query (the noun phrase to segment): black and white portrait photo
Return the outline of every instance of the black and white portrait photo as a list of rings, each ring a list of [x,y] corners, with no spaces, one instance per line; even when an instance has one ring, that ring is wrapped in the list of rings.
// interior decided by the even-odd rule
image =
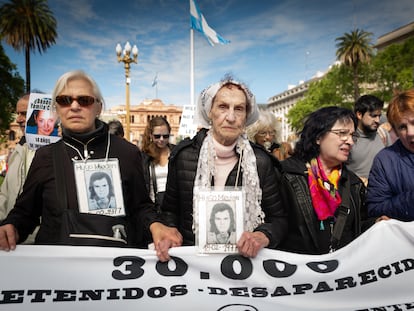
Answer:
[[[94,210],[114,208],[116,207],[116,203],[113,185],[111,176],[107,173],[102,171],[96,171],[91,174],[89,181],[89,210]]]
[[[237,248],[236,244],[243,231],[243,201],[244,195],[243,191],[235,191],[234,189],[228,190],[226,189],[217,191],[213,190],[199,190],[196,195],[195,203],[195,210],[196,220],[194,225],[196,238],[196,244],[198,252],[202,254],[215,253],[237,253]]]
[[[236,244],[236,238],[235,215],[234,208],[229,203],[225,202],[217,203],[212,207],[209,219],[210,228],[208,234],[207,239],[207,243],[212,244]]]
[[[74,161],[75,175],[75,179],[80,213],[97,214],[116,217],[125,215],[125,210],[122,189],[122,182],[120,177],[118,160],[110,158],[103,160]]]

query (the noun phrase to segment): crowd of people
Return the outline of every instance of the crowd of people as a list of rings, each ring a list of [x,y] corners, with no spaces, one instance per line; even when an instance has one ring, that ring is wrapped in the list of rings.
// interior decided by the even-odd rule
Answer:
[[[404,221],[414,220],[412,204],[414,197],[414,90],[399,92],[390,102],[387,109],[387,121],[397,139],[393,142],[380,125],[384,102],[373,95],[363,95],[355,104],[354,110],[332,106],[321,108],[309,114],[295,144],[280,141],[280,125],[272,113],[259,110],[253,94],[245,84],[228,75],[203,90],[197,102],[199,129],[194,137],[185,139],[175,145],[170,142],[171,127],[166,117],[158,116],[149,119],[139,148],[125,139],[122,124],[116,120],[105,123],[99,118],[105,104],[102,94],[94,79],[83,71],[75,70],[63,74],[57,81],[53,90],[51,115],[56,116],[49,122],[38,113],[33,116],[39,130],[44,122],[47,129],[43,135],[49,135],[59,122],[62,139],[34,151],[27,148],[24,135],[9,159],[8,172],[0,190],[0,250],[13,251],[19,243],[147,248],[152,244],[160,261],[168,261],[170,247],[197,245],[203,234],[209,244],[232,244],[240,255],[254,258],[263,247],[305,254],[324,254],[344,247],[377,222],[393,218]],[[17,120],[23,133],[29,96],[25,95],[16,104]],[[206,199],[211,203],[209,214],[200,211]],[[242,198],[243,204],[234,206],[234,197]],[[242,219],[242,228],[237,228],[237,219]]]

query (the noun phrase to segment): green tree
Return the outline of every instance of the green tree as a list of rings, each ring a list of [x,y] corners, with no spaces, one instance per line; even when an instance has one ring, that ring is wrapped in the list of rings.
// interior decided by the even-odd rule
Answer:
[[[372,33],[364,31],[359,29],[355,29],[350,33],[346,33],[342,36],[335,39],[337,51],[336,52],[337,59],[341,61],[346,65],[351,67],[353,71],[354,98],[355,102],[359,97],[360,95],[359,88],[359,70],[362,64],[370,61],[370,60],[373,55],[372,38],[371,40]]]
[[[11,46],[17,51],[24,50],[25,54],[26,70],[26,93],[30,92],[31,87],[30,78],[30,51],[37,49],[40,54],[56,42],[57,35],[56,29],[57,27],[57,22],[47,4],[47,0],[11,0],[7,3],[3,4],[0,8],[0,37],[4,38],[7,44]]]
[[[367,81],[376,85],[375,95],[388,102],[392,98],[394,90],[406,90],[414,87],[414,38],[411,38],[401,43],[393,44],[380,51],[372,60],[370,68],[370,73]]]
[[[320,108],[328,106],[338,106],[352,108],[353,102],[353,98],[348,94],[352,94],[353,85],[352,80],[352,71],[348,66],[340,65],[334,65],[324,77],[319,80],[311,82],[305,97],[297,102],[295,106],[290,109],[287,115],[290,124],[296,132],[300,131],[308,114]]]
[[[16,70],[16,65],[12,63],[5,53],[3,47],[0,42],[0,109],[0,134],[3,134],[5,130],[9,128],[10,123],[12,120],[13,113],[15,109],[15,105],[20,96],[23,95],[24,89],[24,80],[20,76]]]
[[[382,50],[372,57],[370,62],[360,63],[358,70],[358,74],[361,94],[370,94],[375,95],[387,102],[390,100],[395,89],[404,90],[414,87],[414,37],[401,43],[395,43]],[[354,97],[354,75],[352,67],[342,64],[343,65],[333,67],[322,79],[311,83],[303,99],[297,102],[287,115],[290,124],[295,131],[300,131],[307,115],[319,108],[330,105],[335,105],[348,108],[353,109]]]

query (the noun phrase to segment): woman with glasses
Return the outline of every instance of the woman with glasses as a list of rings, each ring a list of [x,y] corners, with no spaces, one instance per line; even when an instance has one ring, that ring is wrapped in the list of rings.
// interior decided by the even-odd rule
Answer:
[[[168,162],[171,151],[174,145],[170,143],[170,139],[171,127],[166,118],[158,116],[149,120],[145,129],[142,144],[144,171],[146,185],[152,199],[158,211],[162,203],[166,185],[168,170]]]
[[[248,126],[246,130],[249,140],[262,146],[271,153],[279,160],[283,160],[287,158],[291,155],[292,149],[289,143],[285,142],[280,143],[280,124],[272,113],[265,111],[259,110],[259,118],[256,122],[249,126]]]
[[[98,119],[103,109],[104,101],[96,82],[83,71],[72,71],[64,74],[59,78],[53,91],[52,103],[61,122],[63,139],[56,143],[38,149],[31,165],[23,190],[14,207],[0,227],[0,249],[8,251],[15,249],[17,243],[23,242],[39,223],[41,217],[40,227],[34,244],[44,244],[105,246],[128,247],[145,247],[147,244],[143,237],[145,229],[156,230],[153,240],[168,240],[172,245],[181,243],[181,236],[173,235],[174,231],[159,222],[144,183],[141,154],[136,146],[119,137],[109,134],[107,124]],[[116,207],[90,210],[88,206],[88,177],[91,173],[100,171],[111,172],[116,200]]]
[[[310,114],[306,120],[295,147],[293,156],[281,162],[284,173],[286,192],[289,203],[289,215],[288,236],[283,242],[281,248],[287,251],[310,254],[321,254],[333,251],[346,245],[357,237],[364,230],[375,221],[367,219],[367,211],[364,201],[365,186],[361,180],[353,173],[347,169],[345,163],[357,138],[356,130],[357,120],[353,112],[347,109],[338,107],[324,107]]]

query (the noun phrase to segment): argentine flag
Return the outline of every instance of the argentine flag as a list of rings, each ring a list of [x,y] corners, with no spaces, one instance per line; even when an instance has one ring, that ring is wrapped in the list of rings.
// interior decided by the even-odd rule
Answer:
[[[227,44],[231,42],[225,39],[215,32],[207,23],[204,17],[201,13],[197,5],[194,0],[190,0],[191,27],[196,30],[203,34],[207,39],[211,46],[213,46],[218,43],[223,44]]]
[[[158,83],[158,74],[157,72],[154,78],[151,86],[153,87],[157,85]]]

